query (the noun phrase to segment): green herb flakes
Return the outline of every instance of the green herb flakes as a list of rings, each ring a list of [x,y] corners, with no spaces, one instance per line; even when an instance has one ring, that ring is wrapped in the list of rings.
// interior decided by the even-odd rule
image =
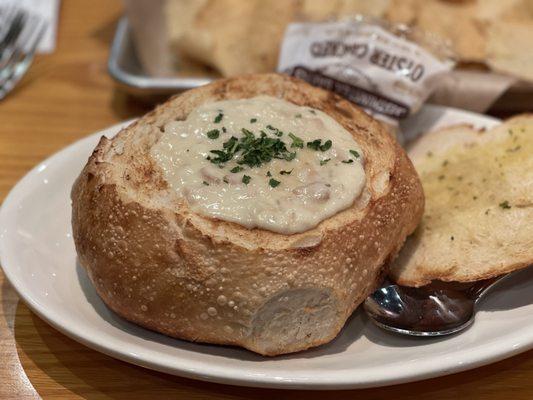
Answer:
[[[316,139],[310,142],[307,142],[307,147],[311,149],[316,151],[320,150],[320,151],[324,152],[328,150],[332,147],[332,141],[328,140],[322,144],[322,140],[320,139]]]
[[[511,206],[507,200],[504,201],[499,204],[499,206],[500,208],[505,209],[510,209],[511,207]]]
[[[328,159],[321,160],[320,162],[320,166],[322,166],[328,163],[331,159],[328,158]]]
[[[250,118],[250,123],[256,123],[257,121],[257,119],[256,118],[252,118],[251,120]]]
[[[313,150],[318,151],[320,147],[321,143],[321,139],[317,139],[310,142],[307,142],[307,148],[309,148]]]
[[[517,151],[521,149],[521,145],[517,145],[516,147],[505,150],[509,153],[512,153]]]
[[[289,175],[291,174],[293,170],[291,169],[290,171],[282,170],[280,171],[280,175]]]
[[[269,130],[272,131],[272,132],[275,136],[280,137],[283,135],[283,132],[277,128],[276,128],[269,124],[265,127]]]
[[[201,182],[204,184],[202,185],[209,186],[209,183],[205,181]]]
[[[224,116],[222,112],[220,110],[219,112],[215,118],[214,119],[214,123],[220,123],[222,120]]]
[[[243,182],[246,186],[251,181],[251,177],[247,175],[243,175],[242,180],[242,184]]]
[[[272,177],[269,181],[269,185],[273,188],[278,187],[281,182],[273,178]]]
[[[244,170],[244,168],[240,166],[237,166],[233,168],[229,171],[232,173],[237,173],[243,170]]]
[[[324,152],[328,150],[332,147],[332,142],[331,140],[327,140],[324,144],[319,147],[322,152]]]
[[[213,140],[218,138],[220,134],[220,133],[218,129],[214,129],[207,132],[207,136],[208,138]]]
[[[355,150],[349,150],[349,151],[354,157],[359,158],[360,156],[360,154]]]
[[[350,160],[344,160],[340,162],[347,164],[350,164],[354,162],[353,159],[348,159]]]
[[[304,146],[304,142],[303,140],[292,133],[289,133],[288,135],[292,140],[293,141],[290,147],[293,148],[298,148],[302,149]]]

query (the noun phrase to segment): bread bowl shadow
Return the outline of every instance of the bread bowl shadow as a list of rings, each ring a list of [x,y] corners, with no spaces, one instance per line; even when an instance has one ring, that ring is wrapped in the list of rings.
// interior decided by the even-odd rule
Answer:
[[[155,342],[167,346],[178,347],[184,350],[207,354],[214,356],[228,357],[245,361],[263,361],[272,359],[238,347],[217,345],[190,342],[170,337],[144,328],[128,321],[117,314],[107,307],[97,293],[85,270],[77,259],[76,264],[76,271],[79,284],[87,300],[99,316],[114,327],[123,331],[141,338],[147,341]],[[348,347],[362,336],[368,323],[361,310],[356,310],[346,323],[344,327],[336,338],[327,344],[301,352],[278,356],[275,359],[307,358],[311,358],[344,352]]]

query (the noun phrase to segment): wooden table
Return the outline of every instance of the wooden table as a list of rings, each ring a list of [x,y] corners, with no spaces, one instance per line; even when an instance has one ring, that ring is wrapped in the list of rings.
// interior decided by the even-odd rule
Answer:
[[[226,399],[264,398],[329,399],[357,398],[382,399],[432,398],[433,400],[465,398],[474,399],[533,399],[533,351],[498,363],[471,371],[446,377],[392,387],[357,391],[325,392],[284,391],[243,388],[198,382],[150,371],[115,360],[85,347],[59,333],[38,318],[22,303],[0,272],[0,399],[52,398],[131,399],[143,398]],[[106,71],[106,63],[109,46],[121,9],[119,0],[64,0],[61,11],[58,48],[54,54],[38,58],[18,89],[0,104],[0,199],[4,198],[12,186],[34,165],[52,153],[83,136],[112,124],[144,113],[148,107],[132,100],[115,88]]]

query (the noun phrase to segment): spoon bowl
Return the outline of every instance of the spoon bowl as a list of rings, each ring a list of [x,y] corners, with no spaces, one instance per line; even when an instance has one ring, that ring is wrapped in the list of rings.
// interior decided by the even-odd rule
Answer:
[[[477,301],[497,282],[504,277],[500,277],[469,284],[438,283],[418,288],[406,287],[392,284],[379,288],[364,301],[364,308],[367,314],[375,324],[386,330],[410,336],[435,337],[448,335],[460,332],[469,327],[474,321]]]

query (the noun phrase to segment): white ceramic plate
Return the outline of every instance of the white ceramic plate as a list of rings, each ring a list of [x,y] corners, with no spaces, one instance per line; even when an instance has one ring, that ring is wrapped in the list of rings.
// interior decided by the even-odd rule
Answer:
[[[411,339],[383,332],[371,324],[360,310],[355,313],[336,340],[319,348],[293,355],[271,358],[264,358],[241,349],[190,343],[169,338],[126,322],[108,310],[95,293],[85,273],[76,262],[76,254],[71,236],[69,195],[71,186],[101,135],[113,136],[125,123],[97,133],[75,143],[38,165],[19,182],[7,197],[0,212],[0,256],[5,275],[29,307],[38,315],[63,333],[92,348],[128,362],[177,375],[216,382],[252,386],[287,388],[334,389],[379,386],[423,379],[468,369],[505,358],[533,347],[533,311],[532,270],[523,271],[501,284],[482,305],[474,325],[462,334],[444,339]],[[469,122],[479,126],[490,126],[497,122],[493,119],[452,109],[426,106],[416,119],[405,124],[412,133],[448,123]]]

